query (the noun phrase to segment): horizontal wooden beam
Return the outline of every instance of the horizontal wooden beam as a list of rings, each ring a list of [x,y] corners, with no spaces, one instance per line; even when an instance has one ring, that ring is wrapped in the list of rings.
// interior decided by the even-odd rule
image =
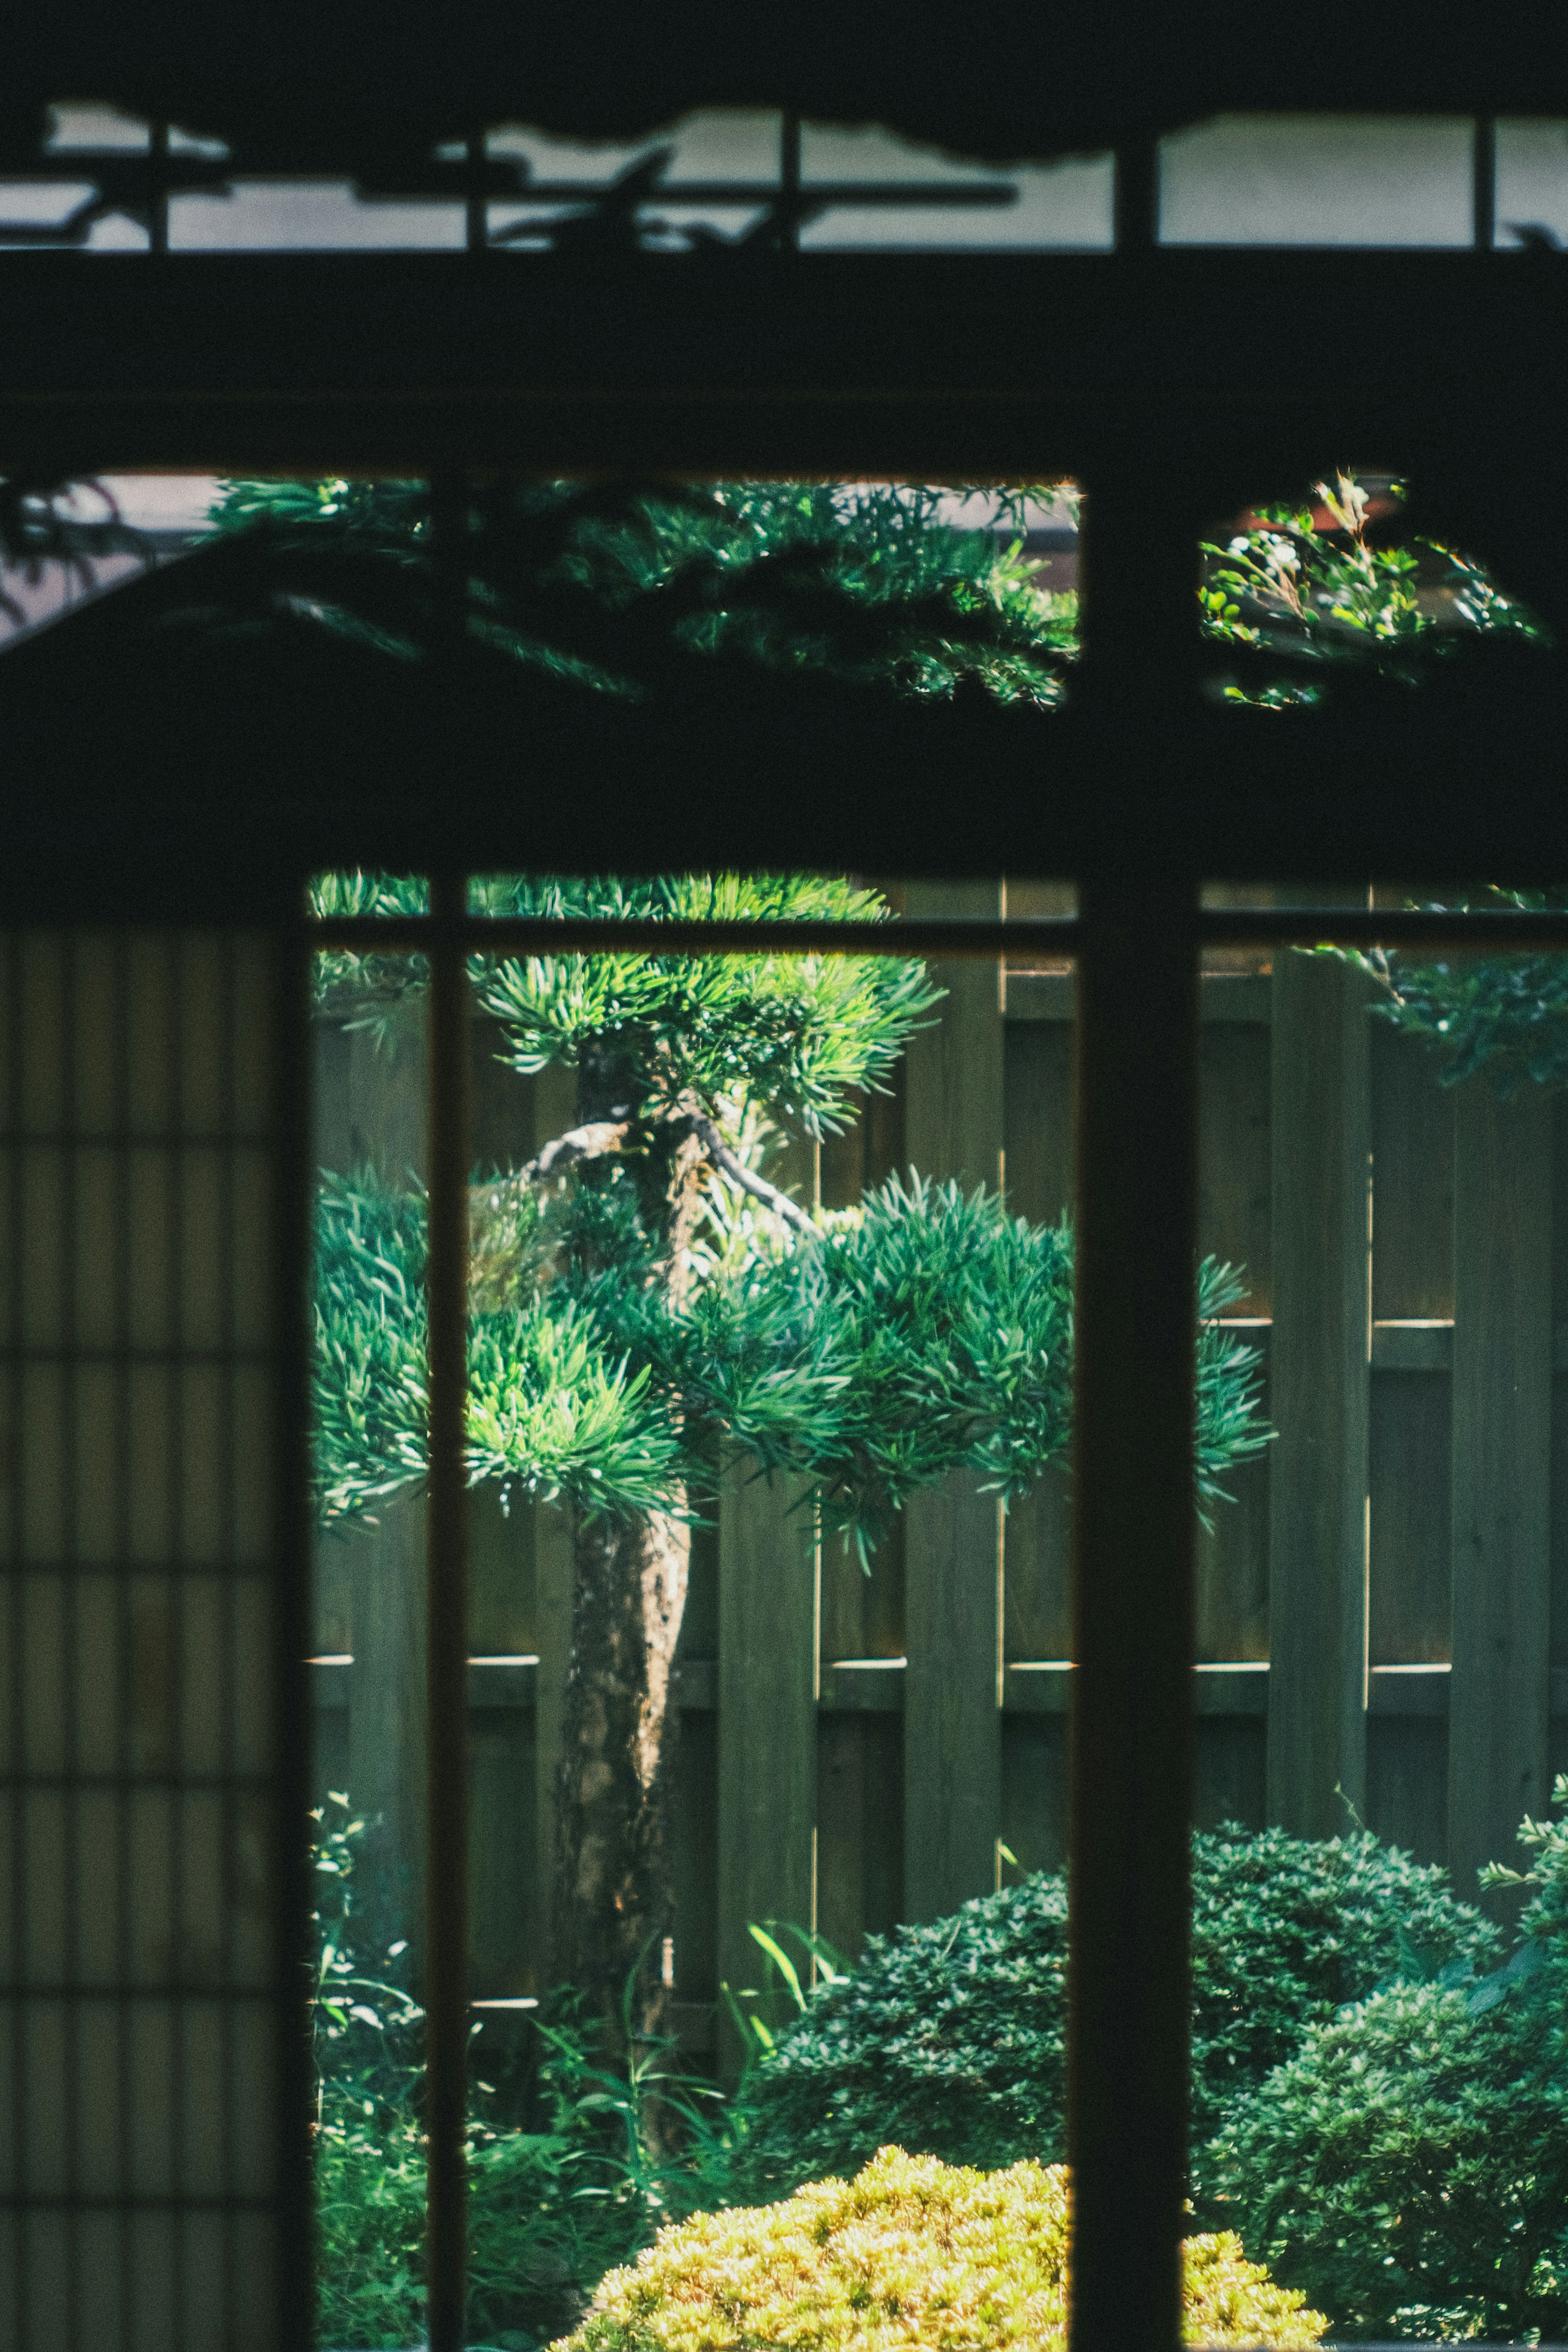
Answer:
[[[818,1715],[903,1714],[905,1682],[902,1659],[824,1664]],[[1451,1674],[1444,1664],[1375,1664],[1369,1669],[1367,1712],[1374,1717],[1446,1717]],[[1194,1711],[1199,1717],[1233,1718],[1266,1716],[1269,1669],[1266,1662],[1219,1662],[1195,1668]],[[1066,1716],[1073,1669],[1067,1662],[1014,1661],[1004,1667],[1003,1717]],[[469,1708],[531,1711],[536,1704],[537,1665],[532,1660],[502,1664],[469,1662]],[[682,1665],[680,1705],[687,1713],[712,1713],[718,1708],[717,1661],[695,1658]],[[348,1709],[352,1704],[353,1664],[335,1662],[311,1666],[310,1691],[317,1709]],[[1550,1679],[1550,1709],[1553,1720],[1568,1719],[1568,1667],[1554,1667]]]
[[[1235,469],[1221,500],[1268,490],[1259,462],[1299,475],[1346,457],[1412,467],[1430,446],[1489,452],[1488,499],[1540,383],[1560,371],[1568,327],[1560,296],[1568,261],[1532,253],[1165,249],[1144,253],[803,254],[725,251],[683,256],[469,256],[445,253],[5,254],[7,334],[0,362],[0,467],[8,473],[63,458],[100,468],[422,470],[438,462],[560,468],[668,467],[702,471],[995,471],[1034,479],[1116,444],[1130,418]],[[1256,317],[1334,320],[1334,334],[1297,338],[1287,379],[1259,401],[1254,373],[1236,364],[1236,321]],[[1433,407],[1433,382],[1464,381],[1469,397]]]
[[[1005,1019],[1008,1023],[1046,1021],[1070,1022],[1075,1018],[1076,982],[1070,973],[1008,970],[1006,984]],[[1215,974],[1203,975],[1199,1002],[1200,1018],[1205,1022],[1236,1022],[1266,1024],[1270,1017],[1270,981],[1267,974]]]

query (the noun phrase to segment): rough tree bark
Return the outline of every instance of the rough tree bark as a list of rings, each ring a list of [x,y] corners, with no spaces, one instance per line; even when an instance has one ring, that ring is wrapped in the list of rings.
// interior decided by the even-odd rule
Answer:
[[[661,1938],[673,1932],[668,1803],[678,1723],[676,1652],[687,1593],[690,1546],[689,1527],[661,1513],[633,1520],[578,1524],[574,1538],[572,1637],[557,1787],[553,1957],[555,1979],[576,1986],[599,2015],[617,2026],[622,1989],[637,1969],[632,2022],[639,2036],[653,2036],[662,2029],[667,1994],[659,1964]]]
[[[556,1790],[552,1978],[577,1988],[590,2011],[618,2032],[624,1988],[636,1969],[631,2021],[637,2038],[655,2038],[664,2028],[669,1991],[662,1980],[661,1939],[673,1933],[673,1887],[668,1836],[668,1804],[679,1723],[676,1655],[687,1597],[690,1551],[689,1528],[673,1512],[625,1520],[577,1521],[574,1532],[571,1658],[567,1675]],[[645,1150],[635,1152],[647,1221],[658,1235],[653,1277],[675,1302],[683,1297],[705,1145],[686,1117],[647,1133]],[[578,1115],[585,1127],[612,1116],[624,1119],[625,1073],[584,1055]]]

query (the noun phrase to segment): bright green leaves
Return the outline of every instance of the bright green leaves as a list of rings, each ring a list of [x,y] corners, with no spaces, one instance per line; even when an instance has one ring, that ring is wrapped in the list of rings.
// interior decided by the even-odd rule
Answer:
[[[1439,659],[1482,635],[1538,640],[1544,633],[1525,607],[1501,592],[1479,565],[1455,551],[1424,540],[1410,547],[1376,544],[1368,536],[1372,500],[1352,475],[1315,487],[1327,520],[1319,524],[1311,509],[1271,507],[1222,546],[1205,543],[1205,576],[1200,597],[1205,634],[1237,647],[1258,682],[1228,686],[1226,698],[1277,709],[1316,702],[1322,691],[1310,671],[1325,664],[1353,662],[1405,683],[1417,683]],[[1266,677],[1268,665],[1283,659],[1294,676]]]

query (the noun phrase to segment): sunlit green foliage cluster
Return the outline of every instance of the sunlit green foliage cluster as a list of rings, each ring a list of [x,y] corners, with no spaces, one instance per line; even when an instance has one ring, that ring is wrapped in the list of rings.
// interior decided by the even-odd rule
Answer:
[[[510,1064],[524,1076],[553,1064],[576,1066],[585,1052],[613,1062],[627,1078],[627,1108],[645,1120],[667,1115],[690,1095],[708,1114],[737,1118],[750,1103],[766,1105],[772,1116],[810,1134],[837,1129],[845,1121],[852,1089],[879,1089],[908,1039],[942,999],[919,961],[889,954],[659,956],[643,951],[469,959],[469,977],[480,1006],[504,1023]],[[476,914],[665,921],[889,921],[891,911],[879,895],[832,876],[682,875],[638,878],[483,876],[469,883],[469,905]],[[330,1017],[389,1034],[394,1010],[426,986],[426,959],[331,950],[314,960],[317,1008]],[[308,900],[312,916],[385,917],[424,914],[429,903],[425,877],[331,872],[313,877]]]
[[[1025,2159],[1002,2171],[954,2168],[887,2146],[854,2179],[815,2181],[778,2205],[704,2214],[667,2229],[632,2267],[609,2274],[565,2352],[769,2352],[780,2345],[811,2346],[815,2352],[900,2352],[914,2344],[939,2352],[1015,2346],[1055,2352],[1066,2342],[1069,2210],[1067,2170]],[[1183,2340],[1208,2346],[1310,2347],[1320,2342],[1326,2322],[1245,2259],[1235,2238],[1195,2238],[1184,2248]]]
[[[1454,550],[1420,539],[1412,545],[1389,544],[1372,536],[1370,495],[1352,475],[1341,473],[1333,483],[1315,486],[1329,523],[1317,524],[1310,506],[1268,506],[1224,545],[1206,543],[1202,603],[1205,635],[1232,646],[1246,661],[1245,676],[1224,688],[1226,698],[1276,709],[1321,700],[1326,667],[1351,664],[1412,686],[1481,637],[1542,640],[1545,632],[1525,607],[1504,593],[1479,564]]]
[[[505,960],[484,972],[479,1001],[504,1024],[509,1057],[518,1072],[530,1076],[552,1062],[576,1065],[586,1047],[623,1066],[635,1085],[630,1108],[638,1118],[657,1118],[693,1096],[710,1115],[759,1103],[776,1119],[814,1135],[843,1125],[853,1088],[880,1088],[911,1033],[941,1000],[920,962],[892,955],[658,955],[642,951]],[[495,913],[656,920],[885,922],[890,911],[879,895],[831,877],[717,875],[573,880],[521,877],[487,884],[485,905]]]

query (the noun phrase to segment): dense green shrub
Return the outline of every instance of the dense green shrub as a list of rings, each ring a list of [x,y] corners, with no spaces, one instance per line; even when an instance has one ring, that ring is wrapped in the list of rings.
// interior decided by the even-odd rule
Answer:
[[[1497,1958],[1501,1939],[1495,1927],[1449,1892],[1447,1874],[1361,1832],[1342,1840],[1314,1843],[1274,1829],[1254,1833],[1228,1825],[1194,1839],[1193,1987],[1194,1990],[1193,2142],[1201,2147],[1233,2097],[1250,2090],[1296,2050],[1308,2030],[1392,1979],[1423,1980],[1448,1964],[1485,1970]]]
[[[1568,2141],[1562,2096],[1541,2077],[1539,2021],[1521,2005],[1475,2016],[1464,1989],[1434,1984],[1393,1987],[1310,2033],[1300,2053],[1233,2110],[1214,2152],[1211,2173],[1250,2252],[1328,2310],[1337,2329],[1354,2336],[1521,2339],[1537,2329],[1560,2339],[1568,2325]]]
[[[1068,2202],[1065,2168],[1026,2161],[989,2174],[884,2147],[853,2181],[830,2179],[812,2183],[781,2204],[704,2215],[664,2231],[636,2265],[605,2278],[588,2317],[562,2352],[765,2352],[785,2343],[820,2352],[972,2351],[980,2345],[1051,2352],[1066,2341]],[[1184,2268],[1184,2340],[1203,2345],[1307,2347],[1319,2343],[1325,2322],[1244,2259],[1238,2242],[1230,2235],[1188,2242]]]
[[[1525,1874],[1493,1867],[1484,1878],[1533,1888],[1509,1960],[1478,1982],[1459,1957],[1423,1984],[1394,1986],[1307,2032],[1297,2053],[1230,2112],[1205,2158],[1205,2172],[1253,2253],[1323,2304],[1346,2334],[1521,2337],[1537,2331],[1561,2338],[1568,2330],[1568,1829],[1525,1820],[1519,1839],[1533,1860]],[[1568,1806],[1568,1780],[1558,1779],[1553,1803]]]
[[[935,1924],[870,1939],[858,1969],[816,1991],[804,2015],[753,2073],[742,2103],[735,2175],[743,2193],[767,2196],[827,2173],[853,2171],[889,2141],[956,2163],[989,2166],[1063,2154],[1068,1897],[1062,1877],[1041,1874]],[[1452,1958],[1489,1964],[1497,1932],[1447,1892],[1445,1876],[1363,1834],[1321,1843],[1229,1826],[1194,1838],[1194,2144],[1200,2148],[1216,2128],[1224,2105],[1292,2053],[1310,2026],[1401,1973],[1416,1976]]]

